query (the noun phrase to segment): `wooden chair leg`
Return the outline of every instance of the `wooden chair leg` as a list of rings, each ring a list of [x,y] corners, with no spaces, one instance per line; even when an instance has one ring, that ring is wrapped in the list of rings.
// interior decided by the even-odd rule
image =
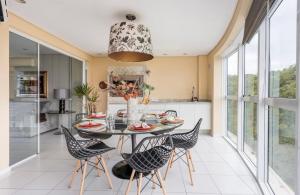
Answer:
[[[79,161],[78,159],[74,170],[73,171],[72,175],[70,179],[70,181],[68,187],[69,188],[73,187],[72,186],[73,181],[76,175],[77,175],[81,165],[80,159]]]
[[[96,157],[96,162],[95,160],[97,172],[98,173],[98,177],[102,176],[101,175],[101,171],[99,165],[100,161],[98,157]]]
[[[86,178],[87,164],[88,164],[87,161],[87,159],[84,163],[82,176],[81,181],[80,191],[80,195],[83,195],[84,188],[85,176]]]
[[[122,136],[121,141],[120,151],[122,154],[124,142],[124,136]]]
[[[163,195],[167,195],[166,190],[164,185],[164,181],[163,181],[160,173],[158,169],[156,172],[157,178],[161,186],[161,187],[163,194]]]
[[[188,150],[188,153],[189,157],[192,167],[193,172],[195,172],[195,167],[193,162],[192,157],[190,150]]]
[[[171,164],[173,159],[174,151],[172,151],[170,158],[167,165],[167,168],[165,172],[164,177],[163,179],[166,180],[167,174],[170,167],[171,169]]]
[[[125,195],[128,195],[131,188],[131,185],[135,174],[135,170],[132,170],[132,172],[128,183]]]
[[[111,179],[109,172],[109,170],[107,168],[106,163],[103,157],[99,158],[101,159],[101,162],[104,169],[104,171],[106,175],[110,188],[113,189],[113,187]]]
[[[120,135],[118,141],[117,146],[116,147],[118,151],[120,146],[122,136]]]
[[[155,177],[155,172],[153,171],[151,172],[152,180],[152,189],[155,189],[156,188]]]
[[[175,150],[173,150],[173,154],[171,160],[170,168],[172,168],[175,156],[176,156]]]
[[[141,173],[139,173],[138,187],[137,194],[137,195],[141,195],[142,181],[143,174]]]
[[[189,171],[190,182],[192,186],[193,186],[193,185],[192,170],[190,161],[189,156],[187,151],[186,153],[186,157]]]

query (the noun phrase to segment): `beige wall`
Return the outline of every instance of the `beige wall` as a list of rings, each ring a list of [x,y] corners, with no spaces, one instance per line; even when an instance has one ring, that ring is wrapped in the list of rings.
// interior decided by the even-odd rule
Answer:
[[[209,85],[208,97],[211,98],[213,107],[212,108],[212,134],[215,136],[219,136],[224,135],[225,131],[223,124],[224,119],[223,117],[222,108],[223,104],[224,96],[222,89],[222,55],[226,49],[230,47],[233,42],[244,27],[245,20],[251,5],[252,0],[239,0],[233,17],[223,37],[219,42],[215,48],[209,53],[208,57],[209,71],[209,80],[208,87]]]
[[[151,71],[150,75],[147,80],[147,82],[155,87],[155,90],[151,93],[151,97],[157,99],[190,99],[192,95],[192,88],[194,85],[196,89],[195,94],[198,94],[200,99],[208,99],[207,93],[208,65],[207,56],[202,56],[198,57],[156,57],[152,60],[147,62],[131,63],[118,62],[106,57],[93,58],[89,65],[88,70],[88,82],[95,87],[98,87],[98,83],[102,80],[107,80],[107,66],[113,66],[147,65],[147,69]],[[106,111],[106,93],[101,92],[100,102],[97,108],[101,111]]]
[[[201,99],[210,99],[208,92],[209,92],[209,85],[208,87],[209,82],[208,82],[210,78],[209,77],[209,72],[208,57],[206,56],[198,56],[198,98]]]
[[[0,24],[0,71],[0,87],[1,91],[0,96],[0,122],[1,126],[0,133],[0,155],[1,153],[0,162],[0,171],[8,167],[9,163],[9,102],[9,82],[8,84],[9,78],[9,43],[8,24],[2,24],[4,23]]]

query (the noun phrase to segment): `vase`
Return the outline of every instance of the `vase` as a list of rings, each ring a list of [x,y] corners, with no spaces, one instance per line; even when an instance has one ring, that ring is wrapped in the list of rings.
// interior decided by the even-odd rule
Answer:
[[[136,98],[129,98],[127,102],[127,124],[130,125],[134,124],[135,122],[139,121],[139,116],[138,103],[138,99]]]

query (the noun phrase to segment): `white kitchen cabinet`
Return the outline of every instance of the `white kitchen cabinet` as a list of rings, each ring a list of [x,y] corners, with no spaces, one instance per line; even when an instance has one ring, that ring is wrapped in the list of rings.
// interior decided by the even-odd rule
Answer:
[[[203,118],[202,125],[201,123],[200,129],[203,130],[211,130],[211,103],[209,102],[166,102],[168,103],[162,102],[154,102],[147,105],[139,105],[139,109],[143,112],[150,113],[161,113],[167,110],[176,110],[180,118],[184,119],[184,124],[179,128],[184,129],[192,129],[200,118]],[[106,111],[110,114],[114,114],[120,109],[126,109],[126,106],[127,107],[125,103],[110,103],[108,106],[108,111]]]
[[[179,109],[179,111],[178,116],[184,120],[184,124],[179,128],[183,129],[192,129],[194,127],[195,123],[195,113],[197,105],[188,103],[186,104],[180,104]]]
[[[195,114],[195,125],[200,118],[202,118],[203,119],[200,127],[201,129],[205,129],[206,130],[211,129],[211,103],[209,102],[203,102],[202,104],[198,104],[196,107]]]

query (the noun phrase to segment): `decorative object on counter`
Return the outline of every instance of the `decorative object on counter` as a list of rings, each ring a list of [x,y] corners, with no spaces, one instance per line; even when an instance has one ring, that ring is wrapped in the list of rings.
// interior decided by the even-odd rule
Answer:
[[[198,101],[198,97],[195,96],[195,88],[193,85],[192,92],[192,99],[190,99],[194,102]]]
[[[70,91],[67,89],[54,89],[54,98],[59,100],[59,113],[65,113],[65,100],[70,98]]]
[[[90,116],[92,113],[96,113],[96,102],[98,101],[99,97],[99,95],[97,91],[92,87],[87,84],[81,84],[83,85],[76,86],[74,89],[75,95],[80,98],[85,98],[86,103],[85,105],[86,111]]]
[[[153,59],[152,49],[152,45],[150,31],[147,27],[141,24],[134,23],[136,16],[132,14],[127,14],[126,17],[127,21],[120,22],[115,24],[111,26],[108,52],[108,56],[113,59],[119,61],[132,62],[136,62],[147,61]]]

